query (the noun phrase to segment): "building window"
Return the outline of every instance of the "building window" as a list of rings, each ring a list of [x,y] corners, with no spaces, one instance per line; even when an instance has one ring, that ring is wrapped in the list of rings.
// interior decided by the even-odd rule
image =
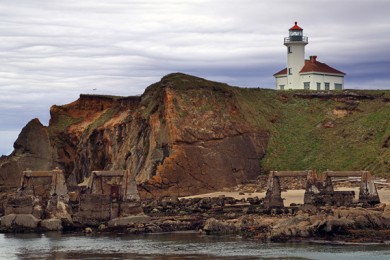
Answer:
[[[284,90],[285,89],[285,85],[279,85],[280,90]]]
[[[342,90],[342,84],[335,83],[335,90]]]
[[[288,74],[291,75],[292,75],[292,69],[290,67],[288,70]]]
[[[288,46],[288,53],[292,53],[291,46]]]
[[[319,82],[317,82],[317,89],[318,91],[321,90],[321,83]]]
[[[310,82],[304,82],[304,88],[305,90],[309,90],[310,88]]]
[[[330,83],[326,82],[324,83],[325,85],[325,90],[330,90]]]

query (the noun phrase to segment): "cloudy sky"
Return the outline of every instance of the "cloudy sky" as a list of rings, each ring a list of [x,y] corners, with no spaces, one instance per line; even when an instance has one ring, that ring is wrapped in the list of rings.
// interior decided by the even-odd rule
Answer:
[[[21,129],[30,120],[37,117],[47,126],[50,106],[65,104],[77,99],[80,93],[123,95],[142,94],[145,88],[170,72],[182,72],[238,86],[273,88],[274,82],[272,74],[285,67],[286,53],[282,38],[288,35],[288,30],[296,20],[309,38],[309,43],[306,47],[306,56],[317,55],[319,60],[347,73],[346,88],[365,89],[384,89],[390,86],[390,4],[387,0],[185,0],[20,0],[0,0],[0,155],[12,152],[12,145]]]

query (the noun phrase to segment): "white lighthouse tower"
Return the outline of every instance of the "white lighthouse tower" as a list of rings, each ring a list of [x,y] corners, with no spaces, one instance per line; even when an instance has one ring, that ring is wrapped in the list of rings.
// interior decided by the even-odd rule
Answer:
[[[284,69],[274,74],[276,86],[276,89],[281,90],[292,90],[296,89],[315,90],[342,90],[344,87],[344,79],[345,73],[327,65],[327,64],[318,61],[316,56],[310,56],[310,59],[305,60],[305,47],[308,43],[308,37],[303,36],[303,30],[295,21],[295,25],[289,29],[289,37],[284,37],[284,44],[287,48],[287,67]]]
[[[295,89],[300,87],[300,76],[299,72],[305,64],[305,47],[308,43],[308,37],[303,36],[303,29],[297,25],[297,22],[295,22],[295,25],[289,29],[289,37],[284,37],[284,44],[287,48],[287,89]]]

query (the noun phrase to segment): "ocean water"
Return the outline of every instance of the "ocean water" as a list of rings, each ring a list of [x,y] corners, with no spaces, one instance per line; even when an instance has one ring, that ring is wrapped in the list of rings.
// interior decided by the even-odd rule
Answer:
[[[253,240],[249,240],[238,237],[200,235],[196,233],[175,233],[132,235],[100,235],[64,234],[56,232],[40,234],[0,234],[0,259],[113,259],[204,259],[311,259],[390,259],[390,244],[334,244],[327,242],[266,243]]]

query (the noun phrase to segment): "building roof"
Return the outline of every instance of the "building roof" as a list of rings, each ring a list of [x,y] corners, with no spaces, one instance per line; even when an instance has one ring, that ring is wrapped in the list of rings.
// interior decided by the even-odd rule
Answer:
[[[288,30],[304,30],[299,26],[297,24],[297,22],[295,22],[295,25]]]
[[[280,71],[274,74],[273,76],[278,76],[287,75],[287,68],[285,68]]]
[[[324,73],[328,74],[338,74],[345,75],[345,73],[338,70],[324,63],[317,61],[317,56],[310,56],[310,60],[305,60],[305,64],[299,73],[316,72]]]
[[[308,73],[313,72],[328,74],[334,74],[345,75],[345,73],[333,68],[326,64],[321,62],[317,61],[317,56],[310,56],[310,60],[305,60],[305,64],[299,73]],[[276,73],[273,75],[274,77],[279,76],[283,76],[287,75],[287,68],[285,68],[280,71]]]

